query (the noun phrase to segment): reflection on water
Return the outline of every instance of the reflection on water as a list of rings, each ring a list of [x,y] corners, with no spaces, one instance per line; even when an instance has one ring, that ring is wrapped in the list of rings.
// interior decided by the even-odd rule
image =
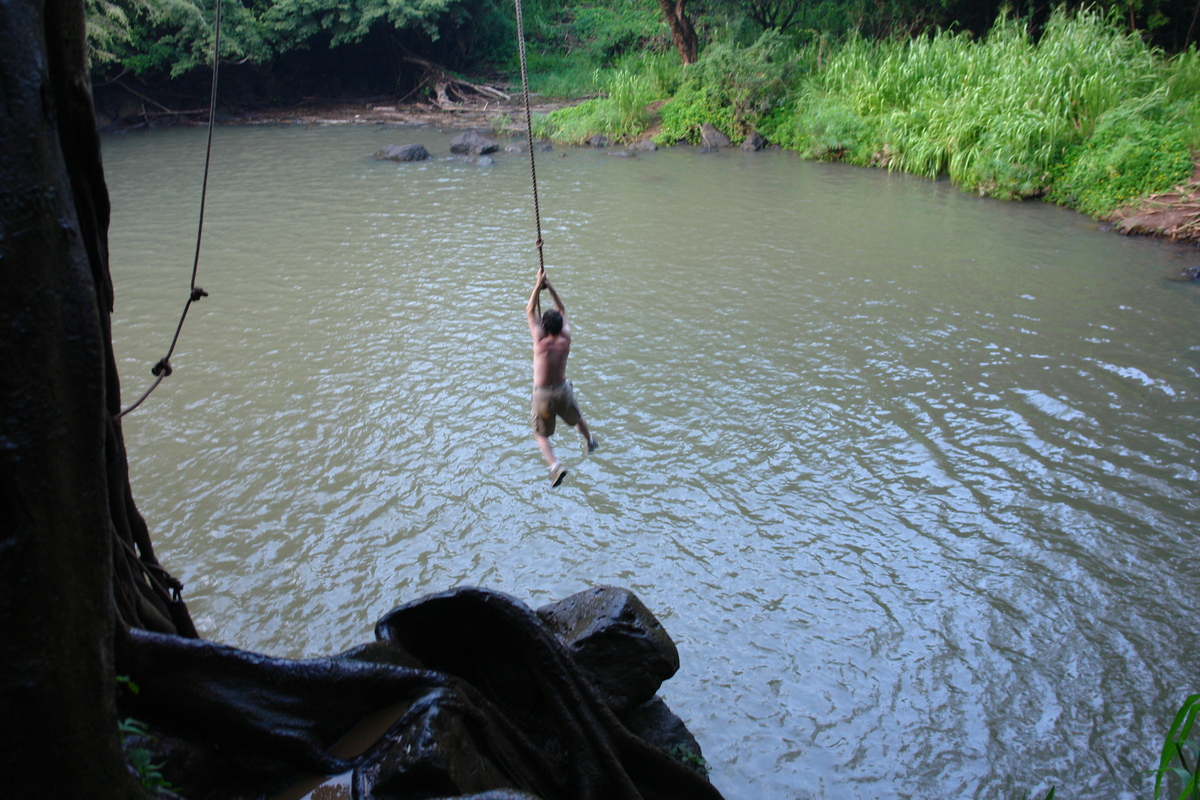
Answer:
[[[573,432],[555,437],[572,473],[554,492],[527,429],[530,345],[522,314],[536,267],[527,160],[504,155],[489,169],[447,155],[450,135],[423,129],[293,128],[218,130],[199,282],[212,295],[192,310],[173,361],[177,371],[125,424],[136,496],[165,563],[182,578],[203,636],[287,657],[329,654],[369,639],[377,616],[417,595],[459,584],[486,584],[538,605],[602,582],[631,587],[657,613],[679,645],[683,666],[663,695],[691,724],[727,798],[1017,798],[1049,788],[1078,799],[1145,796],[1156,746],[1196,675],[1198,584],[1188,556],[1195,549],[1200,469],[1200,290],[1166,279],[1197,258],[1190,248],[1115,236],[1060,208],[979,201],[940,183],[801,161],[785,153],[702,155],[685,149],[616,160],[599,151],[563,150],[541,158],[538,172],[548,268],[571,313],[577,344],[569,372],[603,449],[586,459]],[[108,138],[104,151],[113,199],[114,332],[127,403],[142,391],[186,300],[203,158],[203,132],[182,130]],[[424,143],[436,158],[404,166],[367,158],[382,144]]]

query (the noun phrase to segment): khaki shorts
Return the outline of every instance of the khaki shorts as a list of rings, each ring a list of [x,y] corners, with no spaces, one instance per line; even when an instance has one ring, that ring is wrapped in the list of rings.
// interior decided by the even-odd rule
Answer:
[[[567,425],[576,426],[582,417],[574,396],[572,384],[568,381],[564,382],[548,386],[534,387],[532,395],[532,426],[535,434],[549,436],[554,433],[557,417],[561,417]]]

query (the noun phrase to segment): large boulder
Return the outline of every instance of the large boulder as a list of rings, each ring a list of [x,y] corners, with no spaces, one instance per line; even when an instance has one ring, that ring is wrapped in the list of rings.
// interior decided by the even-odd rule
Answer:
[[[374,154],[375,160],[388,160],[400,162],[405,162],[429,159],[430,155],[424,146],[418,143],[402,145],[386,145]]]
[[[604,701],[618,716],[652,699],[663,682],[673,676],[680,666],[678,651],[667,632],[644,604],[628,589],[600,585],[538,609],[536,614],[565,645],[585,676],[589,678]]]
[[[710,123],[704,123],[701,128],[701,144],[703,149],[715,149],[726,148],[730,146],[731,142],[728,136],[727,136]]]
[[[457,154],[464,154],[477,156],[497,151],[499,147],[498,143],[475,131],[468,131],[454,137],[450,144],[450,152]]]
[[[657,144],[651,139],[644,139],[632,143],[626,146],[629,150],[641,152],[653,152],[658,149]]]

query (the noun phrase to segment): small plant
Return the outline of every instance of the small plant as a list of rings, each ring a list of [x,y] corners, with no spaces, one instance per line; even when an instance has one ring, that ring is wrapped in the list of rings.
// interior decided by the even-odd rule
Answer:
[[[1158,768],[1150,772],[1156,775],[1154,794],[1154,800],[1159,800],[1163,795],[1164,775],[1173,774],[1179,777],[1182,787],[1175,800],[1186,800],[1195,794],[1200,780],[1200,749],[1195,742],[1187,741],[1197,717],[1200,713],[1200,693],[1188,696],[1176,715],[1164,742]],[[1180,766],[1171,766],[1177,758]]]
[[[701,775],[707,778],[711,767],[702,755],[688,748],[681,744],[677,744],[667,751],[668,755],[692,769]]]
[[[142,787],[150,792],[172,791],[174,787],[164,777],[161,772],[164,763],[154,763],[153,758],[154,754],[150,749],[131,745],[130,739],[146,739],[154,741],[155,737],[151,735],[145,723],[132,718],[118,720],[118,729],[122,739],[122,744],[130,768],[139,776]],[[138,694],[140,688],[127,676],[117,676],[117,685],[134,694]]]

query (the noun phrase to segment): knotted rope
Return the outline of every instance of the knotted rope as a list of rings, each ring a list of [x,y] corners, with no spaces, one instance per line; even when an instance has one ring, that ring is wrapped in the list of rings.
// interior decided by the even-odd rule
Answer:
[[[210,169],[218,84],[221,29],[221,0],[217,0],[214,27],[213,67],[208,124],[207,141],[195,251],[191,276],[189,296],[182,313],[167,354],[155,364],[151,371],[156,379],[137,401],[116,416],[119,420],[142,404],[164,379],[172,374],[173,370],[170,359],[178,342],[185,319],[192,304],[209,294],[196,284],[200,254],[206,202],[207,187]]]

